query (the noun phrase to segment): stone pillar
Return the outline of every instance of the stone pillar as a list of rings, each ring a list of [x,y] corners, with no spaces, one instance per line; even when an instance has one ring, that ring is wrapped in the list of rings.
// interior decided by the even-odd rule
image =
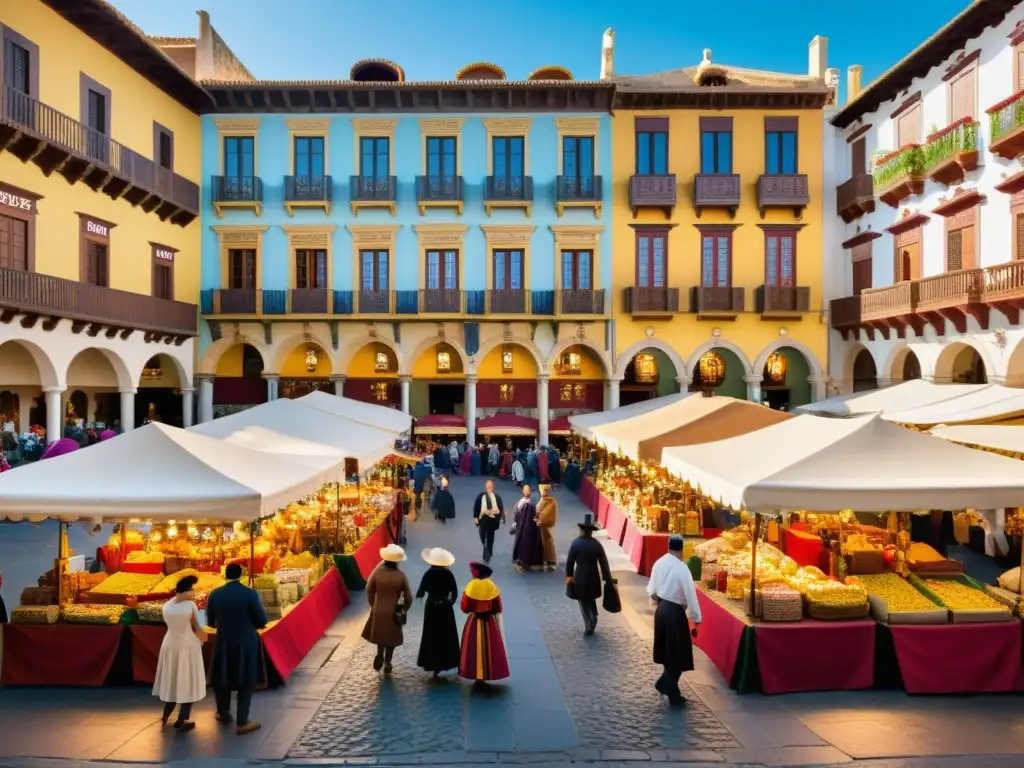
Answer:
[[[550,418],[549,399],[549,377],[546,375],[538,375],[538,382],[537,398],[538,416],[538,445],[545,445],[549,444],[549,422]]]
[[[213,410],[214,376],[207,374],[197,376],[199,384],[198,409],[198,415],[199,423],[205,423],[213,420]]]
[[[466,376],[466,412],[465,416],[466,420],[467,440],[471,446],[476,446],[476,389],[477,379],[476,375],[471,374]]]
[[[262,374],[267,383],[267,401],[271,402],[278,399],[278,390],[279,378],[277,374]]]
[[[135,420],[135,390],[120,391],[121,423],[121,428],[122,434],[132,430],[136,427]]]
[[[681,375],[676,377],[676,382],[679,388],[679,392],[684,394],[688,392],[692,381],[691,377],[687,375]]]
[[[193,416],[194,390],[181,390],[182,404],[182,426],[187,429],[193,425]]]
[[[747,385],[747,392],[748,400],[758,404],[762,404],[762,397],[761,386],[763,379],[763,375],[755,374],[748,374],[743,376],[743,380]]]
[[[811,391],[811,402],[817,402],[826,399],[827,393],[827,385],[829,381],[829,376],[811,376],[807,379],[812,386]]]
[[[408,414],[410,413],[410,392],[411,376],[403,375],[399,377],[401,400],[401,408],[403,413]]]
[[[895,384],[903,383],[902,381],[897,379],[886,378],[876,377],[876,381],[878,389],[886,388]]]
[[[45,426],[46,432],[45,438],[48,445],[62,438],[63,411],[62,406],[62,398],[63,390],[55,387],[44,388],[44,395],[46,407],[46,422]],[[27,432],[27,427],[23,426],[23,430]]]
[[[620,403],[620,380],[616,379],[610,379],[608,382],[608,394],[606,406],[606,409],[610,410],[618,408]]]
[[[330,376],[330,380],[334,385],[334,394],[338,397],[344,397],[344,387],[346,379],[345,375],[336,374]]]

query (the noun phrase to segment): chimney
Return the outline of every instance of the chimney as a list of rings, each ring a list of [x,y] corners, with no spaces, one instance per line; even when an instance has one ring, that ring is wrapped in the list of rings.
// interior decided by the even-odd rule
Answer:
[[[196,11],[199,21],[199,28],[197,40],[195,59],[195,80],[209,80],[216,79],[213,33],[209,13],[204,10]]]
[[[828,38],[818,35],[813,38],[809,45],[809,66],[808,73],[811,77],[824,78],[826,73],[827,66]]]
[[[610,79],[614,73],[614,49],[615,33],[613,28],[608,28],[603,35],[600,77],[602,81]]]
[[[859,96],[862,89],[861,84],[861,79],[862,69],[861,65],[848,66],[847,83],[847,93],[846,104],[850,103]]]

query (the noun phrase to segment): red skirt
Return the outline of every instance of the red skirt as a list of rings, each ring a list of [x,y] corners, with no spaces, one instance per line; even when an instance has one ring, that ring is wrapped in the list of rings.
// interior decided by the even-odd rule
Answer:
[[[508,659],[496,614],[470,614],[463,629],[459,669],[459,675],[466,679],[484,681],[494,681],[508,678],[510,674]]]

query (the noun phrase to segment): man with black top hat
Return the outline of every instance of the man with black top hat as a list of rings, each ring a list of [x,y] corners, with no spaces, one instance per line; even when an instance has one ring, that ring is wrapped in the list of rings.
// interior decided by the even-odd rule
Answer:
[[[690,570],[682,560],[684,541],[681,536],[670,536],[668,544],[668,552],[656,561],[653,567],[647,590],[652,603],[656,606],[654,621],[654,662],[663,666],[664,672],[655,684],[656,691],[668,697],[672,706],[684,706],[686,702],[679,687],[679,680],[683,672],[694,670],[693,651],[689,618],[692,622],[694,637],[702,618],[696,590]]]
[[[593,532],[597,529],[591,514],[587,514],[583,522],[578,523],[580,534],[571,545],[566,560],[567,594],[570,598],[577,600],[583,617],[586,635],[593,635],[598,621],[597,602],[602,596],[602,584],[613,584],[608,558],[601,543],[593,538]]]

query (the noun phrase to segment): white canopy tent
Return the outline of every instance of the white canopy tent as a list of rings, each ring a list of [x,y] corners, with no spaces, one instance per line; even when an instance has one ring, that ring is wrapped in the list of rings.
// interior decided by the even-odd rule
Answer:
[[[343,474],[345,458],[355,458],[362,469],[367,469],[390,453],[394,445],[394,433],[310,408],[290,399],[278,399],[225,417],[191,427],[189,431],[267,453],[289,456],[293,460],[326,471],[331,468],[335,474],[328,479],[337,480]]]
[[[887,420],[909,425],[922,426],[964,424],[973,424],[1014,419],[1024,417],[1024,389],[1011,388],[1000,385],[982,385],[976,387],[973,391],[958,397],[926,405],[899,410],[888,411],[883,415]]]
[[[1011,453],[1024,454],[1024,426],[984,425],[967,425],[965,426],[942,426],[931,429],[929,433],[936,437],[963,445],[973,446]]]
[[[306,407],[361,424],[394,433],[395,437],[410,430],[412,419],[410,415],[388,407],[332,395],[318,390],[293,401]]]
[[[946,384],[937,384],[919,379],[914,379],[881,389],[836,396],[817,402],[804,405],[797,408],[797,413],[825,416],[847,417],[903,410],[940,403],[983,389],[988,385]]]
[[[593,428],[631,418],[664,408],[691,396],[691,392],[674,394],[635,403],[615,409],[569,416],[569,421],[574,431],[587,439],[593,439]]]
[[[52,516],[64,520],[137,520],[161,522],[186,519],[228,523],[251,520],[270,515],[294,501],[318,490],[322,484],[318,471],[283,458],[158,423],[153,423],[92,446],[0,474],[0,519],[38,521]]]
[[[787,510],[841,511],[847,509],[872,512],[1005,507],[1024,504],[1024,474],[1015,460],[955,445],[887,422],[875,415],[835,421],[800,415],[782,423],[730,439],[688,447],[666,448],[661,462],[671,472],[700,487],[704,493],[732,507],[765,513]]]

